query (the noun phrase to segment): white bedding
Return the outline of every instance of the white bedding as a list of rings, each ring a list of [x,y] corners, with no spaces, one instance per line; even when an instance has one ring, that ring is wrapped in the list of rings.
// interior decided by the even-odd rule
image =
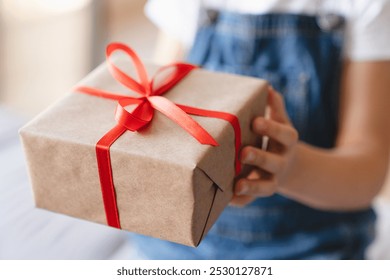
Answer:
[[[130,243],[125,232],[107,227],[34,208],[32,195],[20,143],[17,133],[18,129],[24,122],[0,106],[0,259],[126,259],[134,257]],[[378,200],[375,205],[379,216],[377,227],[378,231],[378,237],[368,251],[368,258],[373,259],[390,259],[390,201]]]

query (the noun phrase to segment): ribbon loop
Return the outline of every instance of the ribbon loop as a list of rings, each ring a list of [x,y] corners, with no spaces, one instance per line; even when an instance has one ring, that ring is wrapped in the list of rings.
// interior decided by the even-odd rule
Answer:
[[[131,89],[144,96],[150,95],[151,93],[150,84],[148,78],[147,72],[143,64],[136,53],[132,49],[125,45],[120,43],[112,43],[107,46],[106,53],[106,58],[108,63],[108,67],[110,72],[115,79],[125,86]],[[136,82],[136,81],[126,74],[112,63],[110,59],[111,54],[118,50],[120,50],[126,53],[130,58],[134,65],[138,75],[141,83]]]

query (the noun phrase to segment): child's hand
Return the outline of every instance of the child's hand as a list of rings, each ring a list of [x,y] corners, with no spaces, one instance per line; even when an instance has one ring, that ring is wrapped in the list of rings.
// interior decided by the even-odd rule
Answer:
[[[267,151],[251,146],[244,147],[241,153],[241,160],[243,164],[253,165],[255,169],[247,178],[239,180],[235,186],[235,194],[231,202],[232,205],[239,206],[243,206],[253,201],[258,197],[263,197],[273,195],[284,182],[284,180],[289,172],[294,161],[296,144],[298,143],[298,132],[292,125],[288,117],[284,104],[283,97],[270,86],[269,91],[268,103],[270,111],[270,118],[259,117],[255,118],[252,124],[252,128],[255,133],[261,136],[269,136],[269,142]]]

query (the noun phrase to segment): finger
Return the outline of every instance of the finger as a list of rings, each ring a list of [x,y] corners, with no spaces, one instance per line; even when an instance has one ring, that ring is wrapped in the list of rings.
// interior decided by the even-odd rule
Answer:
[[[242,179],[237,182],[235,189],[235,195],[242,196],[246,196],[265,197],[273,195],[276,191],[276,187],[277,187],[276,181],[272,178],[273,179],[263,180],[252,180]]]
[[[284,169],[285,163],[285,159],[281,156],[277,154],[266,151],[249,146],[243,149],[241,153],[241,159],[242,163],[246,164],[253,165],[261,169],[269,172],[273,174],[277,173]]]
[[[229,204],[232,206],[239,207],[243,207],[249,204],[255,200],[257,198],[253,196],[248,196],[244,195],[242,196],[234,195],[232,199]]]
[[[268,91],[269,92],[268,97],[268,103],[270,110],[270,118],[274,120],[281,123],[286,123],[290,124],[291,123],[286,110],[284,101],[283,96],[279,93],[271,86],[269,86]]]
[[[258,168],[254,168],[254,169],[250,171],[250,172],[246,178],[250,180],[253,180],[262,178],[263,175],[262,175],[260,170]]]
[[[280,123],[270,119],[266,119],[262,117],[256,117],[253,122],[253,128],[254,132],[260,135],[267,136],[271,139],[276,141],[284,146],[289,147],[297,142],[298,138],[298,134],[295,128],[290,125]]]

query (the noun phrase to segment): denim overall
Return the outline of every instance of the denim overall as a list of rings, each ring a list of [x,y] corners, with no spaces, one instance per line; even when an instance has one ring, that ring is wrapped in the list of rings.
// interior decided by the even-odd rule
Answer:
[[[344,21],[342,17],[332,17],[283,14],[250,15],[227,12],[209,13],[208,21],[200,27],[188,60],[211,70],[258,77],[268,80],[284,97],[288,113],[300,136],[300,140],[321,148],[330,148],[334,146],[337,131],[339,90],[339,80],[341,69]],[[366,248],[374,237],[374,227],[375,215],[372,209],[355,212],[329,212],[316,210],[279,195],[274,195],[266,198],[260,198],[244,208],[227,207],[198,248],[192,248],[155,239],[136,235],[133,240],[141,256],[152,259],[362,259]]]

